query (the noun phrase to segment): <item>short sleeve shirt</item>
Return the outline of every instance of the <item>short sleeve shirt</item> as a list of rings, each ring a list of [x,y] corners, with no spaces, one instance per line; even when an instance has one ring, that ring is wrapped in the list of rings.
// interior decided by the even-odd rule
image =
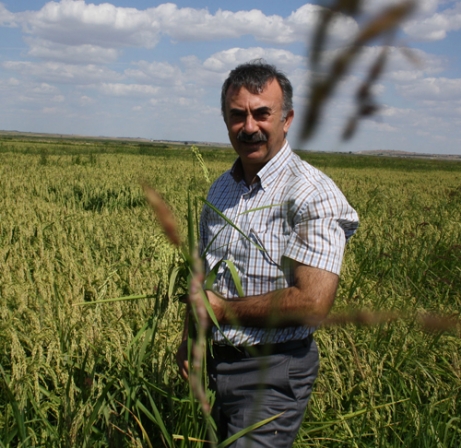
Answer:
[[[358,228],[358,216],[334,182],[322,172],[299,158],[285,142],[284,147],[258,172],[257,181],[248,187],[244,180],[239,160],[211,186],[207,199],[212,206],[205,205],[201,217],[201,248],[207,275],[212,271],[214,278],[213,289],[228,299],[239,297],[239,282],[245,297],[262,294],[291,286],[294,282],[293,261],[339,274],[346,242]],[[303,339],[315,330],[302,326],[272,329],[224,325],[212,330],[212,339],[219,343],[231,343],[237,345],[253,345]]]

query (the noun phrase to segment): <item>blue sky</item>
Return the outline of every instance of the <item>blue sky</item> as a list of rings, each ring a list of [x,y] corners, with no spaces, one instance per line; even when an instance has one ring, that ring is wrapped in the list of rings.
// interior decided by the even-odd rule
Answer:
[[[288,75],[294,85],[296,118],[289,135],[293,147],[327,151],[353,151],[387,149],[426,153],[461,154],[461,66],[459,46],[461,41],[461,1],[439,0],[420,0],[418,10],[402,27],[399,37],[390,48],[390,61],[386,72],[374,89],[382,107],[377,115],[362,122],[357,135],[349,144],[341,143],[338,137],[351,110],[354,90],[363,77],[367,66],[379,52],[380,41],[363,49],[361,59],[341,85],[334,100],[328,105],[323,122],[316,138],[302,145],[298,139],[301,118],[308,96],[308,80],[311,75],[307,58],[310,38],[320,6],[315,2],[298,1],[270,2],[266,0],[200,1],[183,0],[170,3],[142,0],[114,0],[107,2],[80,0],[43,1],[39,0],[0,0],[0,129],[52,133],[196,141],[227,142],[227,132],[220,113],[219,97],[220,87],[228,72],[238,64],[256,58],[263,58],[276,65]],[[333,55],[353,37],[358,26],[351,18],[339,18],[330,35],[330,45],[327,55]],[[365,0],[367,14],[371,16],[392,0]],[[412,48],[417,62],[410,60],[402,50],[406,47]]]

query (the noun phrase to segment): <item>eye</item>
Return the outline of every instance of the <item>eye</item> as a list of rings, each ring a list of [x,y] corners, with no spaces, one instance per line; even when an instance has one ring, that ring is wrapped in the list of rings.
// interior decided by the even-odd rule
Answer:
[[[253,116],[255,120],[260,121],[264,121],[270,118],[271,114],[272,116],[271,109],[267,107],[262,107],[253,111]]]
[[[246,116],[246,115],[243,111],[231,110],[229,114],[229,118],[234,122],[244,121]]]
[[[267,120],[270,116],[271,115],[269,111],[257,111],[254,115],[255,119],[261,121]]]

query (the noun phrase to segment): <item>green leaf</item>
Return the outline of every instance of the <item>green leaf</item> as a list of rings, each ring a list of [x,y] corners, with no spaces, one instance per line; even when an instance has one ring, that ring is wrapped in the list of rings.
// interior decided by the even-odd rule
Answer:
[[[27,436],[27,432],[24,419],[24,412],[19,409],[18,403],[14,396],[13,392],[11,390],[8,385],[10,379],[0,364],[0,370],[2,374],[3,380],[3,388],[5,391],[8,398],[9,403],[12,408],[15,419],[19,433],[21,441],[26,442],[28,438]]]
[[[239,275],[234,263],[230,260],[224,260],[228,267],[235,285],[239,297],[243,297],[245,296],[241,283]]]
[[[275,204],[258,207],[243,212],[239,214],[242,215],[248,214],[253,212],[270,208],[276,207],[283,206],[283,203],[279,204]]]
[[[325,422],[321,422],[311,423],[311,425],[319,425],[319,426],[309,429],[303,431],[306,435],[311,433],[320,431],[329,427],[333,425],[343,423],[347,420],[372,411],[375,410],[395,405],[409,400],[410,399],[403,399],[398,401],[397,401],[367,408],[362,409],[346,414],[338,416],[340,418],[335,420]]]
[[[229,438],[217,445],[217,448],[224,448],[228,446],[241,437],[254,430],[267,424],[283,415],[286,412],[283,412],[276,415],[249,426],[238,432]]]
[[[218,328],[220,328],[220,326],[215,315],[204,290],[201,291],[203,302],[208,313],[214,325]]]
[[[182,269],[182,267],[180,266],[175,266],[171,271],[170,277],[169,280],[168,297],[170,300],[173,296],[177,285],[177,281],[178,275]]]
[[[259,250],[264,251],[264,248],[261,247],[257,244],[251,239],[237,226],[218,209],[208,201],[204,198],[200,198],[204,203],[214,211],[228,224],[236,230],[248,241],[255,246]]]
[[[207,289],[211,290],[213,289],[213,285],[216,279],[218,270],[219,270],[220,265],[223,261],[223,259],[221,259],[213,268],[209,273],[206,278],[204,285],[204,288]]]
[[[194,220],[194,214],[192,208],[191,200],[190,195],[190,191],[188,191],[188,196],[187,207],[188,205],[187,214],[188,234],[188,238],[189,252],[191,255],[195,247],[195,241]]]
[[[95,404],[89,417],[85,418],[85,424],[83,430],[85,442],[89,439],[89,435],[93,428],[94,423],[97,419],[99,415],[101,409],[105,403],[108,396],[109,396],[109,392],[112,388],[115,380],[110,380],[105,386],[98,398]]]
[[[156,297],[152,295],[131,295],[133,296],[129,296],[114,298],[105,299],[89,302],[81,302],[73,304],[73,306],[84,306],[108,303],[122,301],[138,300],[143,299],[148,299]]]
[[[149,392],[145,391],[148,397],[152,411],[152,414],[150,411],[140,400],[137,400],[135,404],[138,409],[142,412],[154,423],[159,427],[162,434],[168,446],[174,446],[172,440],[171,436],[167,429],[165,424],[162,418],[162,416],[154,400]]]

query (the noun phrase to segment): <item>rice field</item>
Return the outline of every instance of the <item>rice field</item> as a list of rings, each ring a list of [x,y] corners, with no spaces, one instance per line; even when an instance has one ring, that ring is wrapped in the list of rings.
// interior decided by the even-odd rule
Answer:
[[[184,264],[180,252],[169,244],[145,202],[140,184],[143,180],[159,191],[174,212],[184,241],[187,234],[188,197],[198,213],[211,181],[229,168],[235,157],[230,149],[200,148],[204,164],[189,147],[132,142],[4,138],[0,139],[0,447],[207,447],[207,426],[198,404],[177,374],[174,357],[179,342],[184,306],[177,300],[184,292],[185,284],[174,280]],[[316,331],[321,358],[321,371],[295,447],[459,447],[461,438],[461,164],[454,162],[304,152],[301,156],[333,178],[361,216],[361,227],[347,248],[338,294],[332,315],[341,317]],[[123,296],[133,300],[98,302]]]

